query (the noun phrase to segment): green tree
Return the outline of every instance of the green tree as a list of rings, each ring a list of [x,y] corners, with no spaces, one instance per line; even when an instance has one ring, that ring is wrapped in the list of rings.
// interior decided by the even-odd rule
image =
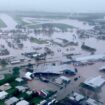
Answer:
[[[0,62],[1,66],[3,66],[3,67],[7,65],[8,64],[6,60],[4,59],[3,58]]]
[[[14,67],[13,69],[13,73],[12,74],[17,77],[20,75],[20,68],[18,67]]]

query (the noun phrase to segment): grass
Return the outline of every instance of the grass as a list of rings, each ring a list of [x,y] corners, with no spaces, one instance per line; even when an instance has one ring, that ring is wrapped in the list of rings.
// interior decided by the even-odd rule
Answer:
[[[12,88],[8,90],[5,92],[9,93],[9,95],[13,96],[14,92],[15,94],[16,89],[14,88]]]
[[[77,27],[73,27],[73,26],[61,23],[45,23],[43,24],[31,24],[27,26],[30,28],[38,28],[42,27],[42,25],[48,26],[49,27],[50,26],[54,28],[55,27],[60,29],[61,30],[66,31],[68,29],[72,29]]]
[[[25,93],[21,93],[16,97],[20,98],[24,98],[24,99],[29,96],[24,92]]]
[[[32,103],[36,104],[35,105],[39,104],[42,100],[42,98],[38,97],[36,97],[32,99],[31,102]]]
[[[28,25],[28,23],[23,21],[21,17],[17,16],[12,17],[17,21],[18,24],[23,25]]]
[[[42,44],[46,44],[49,43],[45,40],[35,38],[31,37],[30,40],[32,43]]]
[[[0,28],[4,28],[8,26],[0,19]]]
[[[42,24],[31,24],[27,25],[28,28],[32,28],[33,29],[42,27]]]
[[[6,83],[10,83],[14,81],[15,79],[15,77],[13,75],[9,74],[5,74],[5,78],[2,80],[0,80],[0,85],[2,85]]]
[[[0,101],[0,105],[5,105],[3,101],[1,99]]]
[[[14,81],[9,84],[13,87],[20,85],[19,84],[19,83],[15,81]]]

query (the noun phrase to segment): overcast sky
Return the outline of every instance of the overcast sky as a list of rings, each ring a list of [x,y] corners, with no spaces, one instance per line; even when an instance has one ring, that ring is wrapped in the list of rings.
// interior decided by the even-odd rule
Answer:
[[[105,12],[105,0],[0,0],[0,10],[28,10],[43,11],[59,12]]]

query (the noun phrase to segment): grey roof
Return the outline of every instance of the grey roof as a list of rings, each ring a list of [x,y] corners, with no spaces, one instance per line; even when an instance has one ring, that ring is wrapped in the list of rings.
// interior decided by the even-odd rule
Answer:
[[[16,103],[18,100],[19,102],[19,99],[15,97],[13,97],[5,101],[5,103],[6,105],[10,105]]]

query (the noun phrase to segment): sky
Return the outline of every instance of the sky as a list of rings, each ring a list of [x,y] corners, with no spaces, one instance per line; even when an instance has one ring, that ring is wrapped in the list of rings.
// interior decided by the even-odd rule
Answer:
[[[30,10],[35,11],[39,11],[54,12],[105,12],[105,0],[0,0],[0,10],[19,10],[32,11]]]

